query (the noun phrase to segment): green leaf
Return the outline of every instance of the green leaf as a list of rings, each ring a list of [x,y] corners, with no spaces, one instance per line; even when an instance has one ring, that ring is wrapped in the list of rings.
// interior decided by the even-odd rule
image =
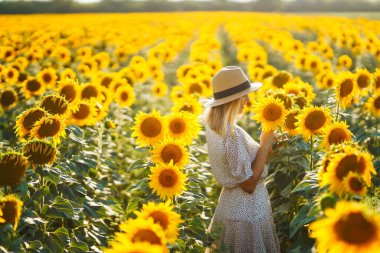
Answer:
[[[140,159],[135,161],[129,166],[130,167],[126,170],[129,172],[133,170],[145,167],[145,165],[144,167],[145,163],[143,159]]]
[[[310,206],[307,204],[301,208],[290,224],[289,229],[289,235],[291,239],[301,227],[306,224],[310,223],[310,222],[315,220],[315,216],[312,216],[308,217],[307,215],[309,211]]]
[[[127,217],[128,217],[130,213],[131,213],[138,208],[139,204],[141,201],[141,199],[139,198],[134,198],[129,201],[126,209],[126,213]]]
[[[42,249],[43,247],[43,246],[42,242],[41,242],[37,240],[33,241],[32,240],[29,244],[29,247],[26,249],[30,249],[38,251]]]
[[[59,228],[53,232],[47,232],[45,235],[45,243],[50,252],[59,253],[63,252],[66,247],[70,244],[70,240],[68,232],[65,228],[61,227]]]
[[[291,178],[286,174],[282,171],[277,171],[274,177],[274,181],[280,192],[284,190],[287,186],[291,184]]]
[[[56,186],[58,184],[60,177],[60,170],[57,168],[53,168],[49,169],[44,169],[44,178],[49,182],[50,182]]]
[[[67,218],[71,219],[73,217],[74,213],[73,207],[72,206],[68,200],[59,196],[57,197],[56,197],[54,201],[49,207],[46,211],[46,216],[52,218]]]
[[[90,251],[88,246],[85,242],[81,241],[75,237],[73,237],[71,241],[71,244],[69,248],[68,249],[69,252],[76,253],[81,253]]]

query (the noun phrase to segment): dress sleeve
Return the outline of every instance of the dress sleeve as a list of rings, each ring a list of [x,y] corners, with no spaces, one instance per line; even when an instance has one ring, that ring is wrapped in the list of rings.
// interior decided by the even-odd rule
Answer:
[[[228,167],[227,173],[229,174],[230,182],[230,187],[234,187],[243,182],[252,176],[253,172],[251,168],[251,161],[249,153],[245,145],[244,137],[240,131],[236,129],[235,135],[228,134],[225,141],[224,146],[224,152]]]

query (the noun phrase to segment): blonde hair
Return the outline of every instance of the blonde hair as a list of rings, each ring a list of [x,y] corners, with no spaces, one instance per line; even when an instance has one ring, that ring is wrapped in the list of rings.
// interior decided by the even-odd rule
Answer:
[[[243,96],[239,98],[227,103],[212,107],[207,108],[205,119],[205,123],[214,131],[220,135],[224,137],[226,135],[228,123],[234,124],[237,114],[239,113],[240,107],[245,97]],[[232,134],[234,134],[233,128],[231,128]]]

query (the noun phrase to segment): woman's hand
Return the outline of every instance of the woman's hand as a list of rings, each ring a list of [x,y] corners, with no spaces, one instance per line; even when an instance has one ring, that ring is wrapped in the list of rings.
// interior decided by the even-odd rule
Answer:
[[[270,151],[273,143],[274,143],[275,139],[280,135],[273,132],[275,131],[263,132],[265,131],[263,131],[260,136],[260,146],[261,146],[267,150]]]

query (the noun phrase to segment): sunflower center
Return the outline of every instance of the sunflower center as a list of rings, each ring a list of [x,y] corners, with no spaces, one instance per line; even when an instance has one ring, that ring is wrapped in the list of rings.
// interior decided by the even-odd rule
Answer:
[[[146,118],[141,124],[141,130],[144,135],[151,138],[157,136],[161,133],[162,127],[161,123],[158,119],[151,117],[150,118]]]
[[[67,110],[68,109],[66,101],[58,97],[53,96],[49,96],[44,99],[41,104],[41,108],[45,109],[48,112],[52,114],[60,114],[58,115],[64,114]]]
[[[106,87],[107,89],[108,87],[112,81],[112,78],[106,77],[102,79],[104,80],[101,81],[101,85]]]
[[[332,87],[332,86],[334,82],[332,79],[328,79],[326,82],[326,83],[328,87]]]
[[[164,212],[158,211],[153,211],[149,216],[153,218],[155,223],[159,223],[163,228],[164,230],[167,229],[168,225],[169,225],[169,221],[168,217]]]
[[[277,104],[273,103],[266,105],[263,111],[263,116],[266,120],[270,121],[274,121],[280,118],[282,114],[282,110],[281,109]]]
[[[83,89],[81,95],[82,93],[82,98],[85,99],[85,98],[90,99],[92,97],[96,97],[94,98],[98,97],[98,91],[96,87],[89,85],[91,86],[88,86]]]
[[[349,184],[350,188],[355,192],[358,192],[362,190],[363,189],[363,185],[361,181],[356,177],[352,177],[351,179],[350,177]]]
[[[290,80],[290,76],[286,73],[278,73],[278,74],[274,76],[273,81],[273,85],[279,88],[283,88],[284,84],[285,84]]]
[[[164,187],[165,187],[169,188],[174,186],[176,183],[178,179],[178,175],[173,170],[169,169],[165,169],[160,173],[159,180],[160,184]]]
[[[45,114],[44,111],[40,110],[35,110],[33,111],[32,111],[26,115],[23,121],[23,125],[27,130],[31,130],[33,127],[35,122],[42,118]]]
[[[193,108],[190,104],[190,106],[188,105],[184,105],[180,110],[180,111],[184,111],[188,112],[193,113]]]
[[[346,131],[345,130],[340,128],[336,128],[331,131],[328,137],[328,140],[330,144],[337,144],[341,143],[347,139]]]
[[[66,85],[68,86],[64,86],[61,90],[60,95],[64,97],[65,97],[65,98],[68,102],[72,102],[75,99],[76,95],[75,89],[74,86],[70,85]]]
[[[78,111],[76,111],[73,115],[74,118],[82,120],[87,118],[90,115],[91,111],[89,105],[85,104],[80,104]]]
[[[370,80],[368,76],[364,75],[360,75],[357,80],[358,86],[361,88],[365,88],[370,84]]]
[[[13,78],[14,74],[14,72],[13,71],[9,71],[7,74],[7,76],[9,79]]]
[[[202,88],[199,84],[195,83],[191,84],[191,85],[189,89],[189,92],[192,93],[197,93],[201,94],[202,92]]]
[[[298,114],[298,112],[293,112],[288,114],[285,120],[285,126],[289,129],[294,130],[292,129],[296,129],[296,124],[295,124],[297,121],[296,117]]]
[[[161,244],[161,240],[156,234],[156,233],[149,229],[139,229],[132,238],[132,242],[145,241],[149,242],[151,244]]]
[[[33,79],[29,81],[27,81],[26,85],[26,89],[30,91],[30,92],[34,92],[39,90],[41,86],[40,82],[36,81],[38,80]]]
[[[376,229],[373,224],[364,217],[362,213],[358,212],[352,212],[345,218],[340,219],[334,226],[334,229],[340,239],[350,244],[364,244],[369,242],[375,238],[376,234]]]
[[[337,167],[336,170],[336,176],[341,180],[351,171],[360,173],[364,173],[363,172],[365,168],[365,162],[363,158],[361,157],[358,162],[358,160],[356,155],[352,154],[345,157],[339,162]]]
[[[0,158],[0,186],[5,186],[3,185],[10,186],[20,183],[21,180],[24,175],[25,177],[25,171],[29,166],[29,164],[26,158],[20,155],[14,154],[7,154],[9,155],[5,155]],[[4,213],[4,209],[2,209],[3,211]],[[0,205],[1,207],[1,202]]]
[[[374,104],[373,102],[375,108],[378,110],[380,109],[380,96],[378,97],[374,100]]]
[[[7,107],[11,105],[16,102],[16,98],[13,92],[11,91],[7,90],[1,93],[1,95],[0,102],[2,106]]]
[[[50,82],[52,79],[51,75],[48,73],[44,73],[42,77],[42,79],[43,79],[45,83],[50,83]]]
[[[323,127],[326,121],[326,117],[324,113],[325,112],[319,111],[312,111],[314,112],[310,112],[305,119],[305,124],[306,128],[312,131],[315,131]]]
[[[3,214],[2,218],[8,223],[12,223],[16,222],[17,218],[17,208],[18,210],[17,202],[13,201],[7,201],[0,203],[3,207],[2,208]]]
[[[59,131],[61,127],[61,123],[60,121],[56,119],[52,119],[49,123],[49,121],[45,121],[45,122],[41,124],[40,128],[38,130],[38,135],[43,138],[48,137],[52,137],[56,135]]]
[[[126,101],[128,100],[128,92],[122,92],[120,98],[121,96],[121,100]]]
[[[284,106],[286,109],[290,109],[292,106],[292,102],[291,98],[285,95],[281,94],[278,94],[273,97],[280,99],[282,102],[283,100]]]
[[[25,156],[27,156],[29,161],[35,164],[39,164],[43,165],[44,164],[51,163],[55,160],[56,150],[55,148],[46,143],[42,142],[31,142],[33,143],[26,144],[23,148],[23,152]]]
[[[164,147],[161,152],[161,157],[165,163],[169,163],[172,159],[174,164],[178,163],[181,159],[182,158],[182,154],[181,150],[178,146],[173,144],[169,144]]]
[[[376,79],[375,84],[376,89],[379,88],[380,88],[380,77],[379,75]]]
[[[349,95],[352,91],[354,87],[354,84],[352,80],[348,79],[344,80],[341,84],[340,89],[340,95],[341,97],[345,97]]]
[[[176,120],[172,120],[169,125],[170,130],[174,133],[177,134],[181,133],[185,131],[185,126],[186,124],[183,119],[174,119]]]

